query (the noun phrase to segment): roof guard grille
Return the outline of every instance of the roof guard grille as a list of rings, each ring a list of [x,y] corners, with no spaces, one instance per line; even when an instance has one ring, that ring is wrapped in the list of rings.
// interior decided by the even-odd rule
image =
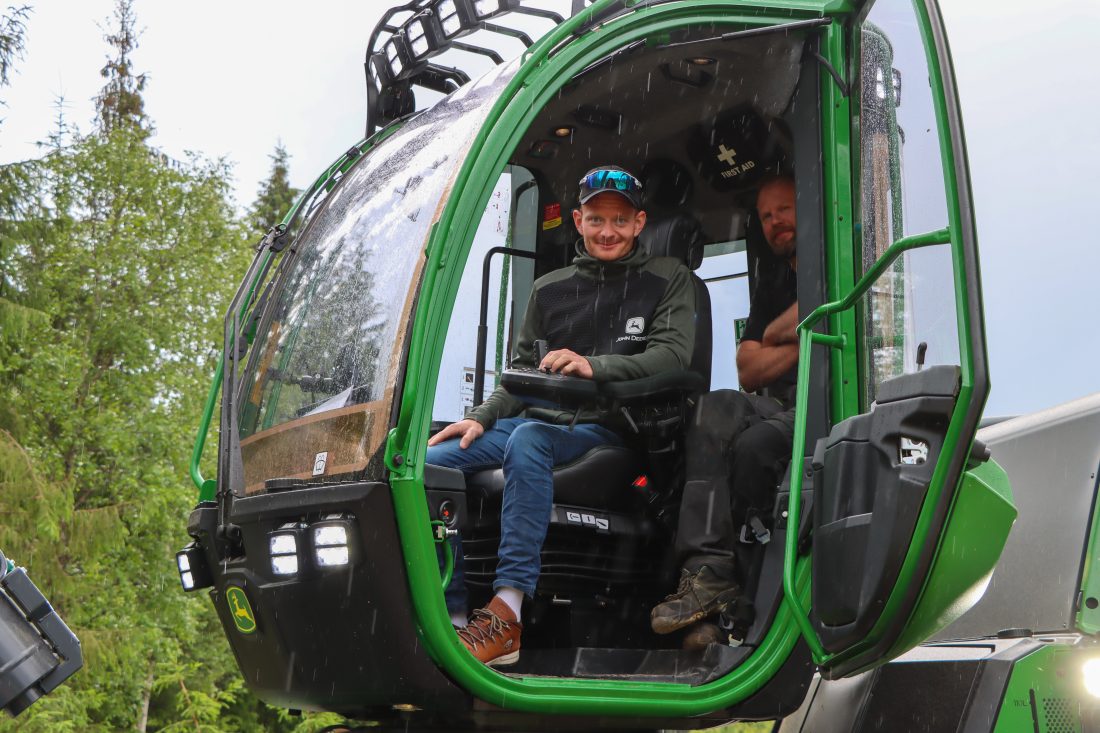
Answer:
[[[497,50],[467,40],[472,33],[483,31],[518,40],[529,49],[541,34],[533,39],[529,33],[531,23],[515,23],[520,17],[536,18],[556,25],[563,22],[563,17],[557,13],[525,4],[523,0],[412,0],[387,10],[372,31],[366,53],[365,66],[368,101],[366,132],[368,136],[378,129],[418,111],[413,87],[420,87],[448,95],[469,81],[472,69],[446,66],[432,60],[447,51],[454,50],[465,52],[462,58],[472,61],[479,55],[499,65],[504,59]],[[595,25],[621,13],[671,0],[616,0],[597,11],[551,54]],[[571,0],[571,15],[575,16],[595,4],[598,0]],[[548,26],[541,33],[547,32],[554,26]]]

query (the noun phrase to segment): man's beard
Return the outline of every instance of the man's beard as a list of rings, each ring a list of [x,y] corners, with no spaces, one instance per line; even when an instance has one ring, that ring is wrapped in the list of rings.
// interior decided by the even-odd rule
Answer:
[[[777,233],[776,238],[789,232],[791,236],[789,240],[782,244],[775,244],[769,243],[774,253],[781,258],[788,260],[796,255],[797,247],[797,238],[794,230],[785,230],[785,231]]]

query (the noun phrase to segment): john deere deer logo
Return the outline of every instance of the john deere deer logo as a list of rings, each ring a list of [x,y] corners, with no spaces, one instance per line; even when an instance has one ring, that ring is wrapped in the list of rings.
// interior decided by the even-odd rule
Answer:
[[[236,628],[243,634],[250,634],[256,631],[256,623],[255,618],[244,590],[237,586],[229,586],[226,591],[226,600]]]

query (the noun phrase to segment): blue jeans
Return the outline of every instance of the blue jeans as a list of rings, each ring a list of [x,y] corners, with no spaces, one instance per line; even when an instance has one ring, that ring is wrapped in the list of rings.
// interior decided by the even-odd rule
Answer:
[[[612,431],[596,424],[578,424],[571,428],[528,418],[513,417],[499,420],[464,451],[457,438],[428,448],[425,463],[460,469],[467,476],[488,469],[503,467],[505,482],[501,521],[501,536],[494,589],[513,587],[533,597],[540,570],[540,552],[550,522],[553,498],[552,467],[572,462],[596,446],[607,444],[622,445],[622,439]],[[452,611],[467,607],[460,537],[453,542],[456,556],[452,580],[445,592],[448,609]]]

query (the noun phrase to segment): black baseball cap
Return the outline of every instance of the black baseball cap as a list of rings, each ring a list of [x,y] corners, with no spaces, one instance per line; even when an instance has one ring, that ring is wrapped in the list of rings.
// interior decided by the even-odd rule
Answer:
[[[637,210],[642,210],[642,184],[640,180],[629,172],[620,167],[608,165],[594,168],[585,173],[579,182],[579,204],[583,205],[598,194],[605,193],[615,193],[626,199]]]

